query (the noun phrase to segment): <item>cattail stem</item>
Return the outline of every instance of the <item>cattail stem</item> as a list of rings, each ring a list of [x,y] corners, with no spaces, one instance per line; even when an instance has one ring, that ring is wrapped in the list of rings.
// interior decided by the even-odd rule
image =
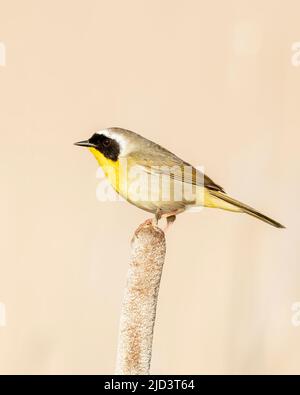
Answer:
[[[149,374],[152,351],[152,344],[158,294],[166,250],[166,245],[164,232],[158,227],[153,225],[151,220],[148,220],[137,229],[132,240],[131,251],[131,260],[127,276],[127,280],[123,302],[120,323],[116,370],[116,374],[120,374],[125,375],[130,374],[134,375]]]

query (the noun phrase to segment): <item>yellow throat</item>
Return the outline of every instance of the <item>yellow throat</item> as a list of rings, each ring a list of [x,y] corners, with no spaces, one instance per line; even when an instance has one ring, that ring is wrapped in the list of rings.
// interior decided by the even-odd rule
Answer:
[[[100,152],[97,149],[93,148],[89,148],[90,152],[92,153],[103,170],[105,175],[116,191],[119,192],[119,175],[120,165],[119,160],[115,161],[112,160],[107,158]]]

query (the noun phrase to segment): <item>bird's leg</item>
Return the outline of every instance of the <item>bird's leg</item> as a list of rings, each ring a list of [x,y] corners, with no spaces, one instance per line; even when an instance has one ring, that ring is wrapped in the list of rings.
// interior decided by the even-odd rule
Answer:
[[[161,219],[162,215],[161,209],[157,209],[156,214],[155,212],[155,216],[153,220],[153,226],[158,226],[158,221]]]
[[[171,225],[175,222],[176,218],[176,215],[181,213],[185,210],[181,208],[165,214],[163,214],[163,216],[166,220],[166,225],[163,229],[163,231],[167,231]]]
[[[176,219],[176,215],[171,215],[167,217],[166,218],[166,225],[163,229],[164,232],[166,232],[169,228],[175,221]]]
[[[176,215],[173,215],[169,216],[166,218],[167,224],[169,226],[174,223],[176,219]]]

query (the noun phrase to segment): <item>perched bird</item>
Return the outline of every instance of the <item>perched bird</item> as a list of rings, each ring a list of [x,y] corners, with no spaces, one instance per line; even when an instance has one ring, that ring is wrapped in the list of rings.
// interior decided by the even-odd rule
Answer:
[[[156,222],[163,217],[167,219],[168,224],[172,223],[179,213],[199,207],[205,207],[218,208],[235,212],[246,213],[278,228],[285,228],[281,224],[252,208],[227,195],[223,189],[200,171],[161,146],[131,131],[115,127],[99,130],[87,140],[75,143],[79,146],[88,147],[96,159],[115,190],[126,200],[138,207],[154,214]]]

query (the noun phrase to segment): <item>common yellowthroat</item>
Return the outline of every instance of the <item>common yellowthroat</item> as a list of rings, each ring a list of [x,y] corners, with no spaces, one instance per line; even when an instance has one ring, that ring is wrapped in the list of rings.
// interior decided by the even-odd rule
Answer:
[[[252,208],[227,195],[222,187],[218,185],[202,172],[181,159],[166,149],[134,132],[119,128],[113,127],[98,131],[87,140],[75,143],[75,145],[86,147],[91,151],[115,190],[128,201],[138,207],[154,214],[157,221],[164,216],[169,223],[173,222],[179,213],[199,207],[205,207],[218,208],[235,212],[246,213],[278,228],[285,228],[281,224]]]

